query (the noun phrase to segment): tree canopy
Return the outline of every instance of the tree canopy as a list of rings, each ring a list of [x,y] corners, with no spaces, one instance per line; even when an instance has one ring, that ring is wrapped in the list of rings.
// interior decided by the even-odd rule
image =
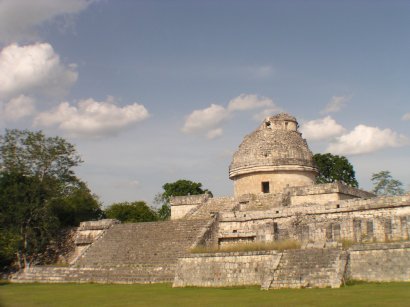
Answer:
[[[390,171],[388,171],[384,170],[377,173],[372,174],[371,180],[373,183],[373,187],[372,192],[373,192],[378,195],[401,195],[405,193],[402,182],[393,178],[390,173]]]
[[[40,131],[36,132],[15,130],[6,130],[5,134],[0,136],[0,263],[4,266],[15,258],[20,268],[28,266],[32,263],[43,261],[48,245],[55,240],[61,226],[77,226],[80,221],[100,218],[102,213],[100,206],[95,196],[91,194],[85,183],[76,177],[73,168],[82,162],[73,145],[60,137],[47,137]]]
[[[162,205],[158,212],[159,217],[164,220],[169,218],[171,213],[169,201],[171,197],[176,196],[198,195],[206,193],[212,195],[212,192],[207,189],[202,189],[202,183],[192,181],[184,179],[181,179],[174,182],[169,183],[165,183],[162,187],[164,192],[157,194],[155,202]]]
[[[358,183],[355,177],[355,172],[352,165],[347,158],[343,156],[333,155],[329,153],[324,154],[315,154],[313,157],[314,162],[319,170],[319,174],[316,179],[316,183],[329,183],[337,181],[340,181],[344,183],[353,187],[358,187]]]
[[[149,207],[144,201],[138,201],[134,202],[127,202],[115,203],[108,207],[105,211],[106,217],[118,220],[122,222],[143,222],[156,221],[158,218],[156,212]]]

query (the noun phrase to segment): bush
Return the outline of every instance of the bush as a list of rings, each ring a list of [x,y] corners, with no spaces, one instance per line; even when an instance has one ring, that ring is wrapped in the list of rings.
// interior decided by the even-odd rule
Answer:
[[[153,210],[143,201],[138,201],[134,202],[127,202],[117,203],[113,204],[106,209],[105,212],[107,218],[116,219],[122,222],[128,223],[139,222],[145,222],[154,221],[158,220],[158,217],[154,210]]]

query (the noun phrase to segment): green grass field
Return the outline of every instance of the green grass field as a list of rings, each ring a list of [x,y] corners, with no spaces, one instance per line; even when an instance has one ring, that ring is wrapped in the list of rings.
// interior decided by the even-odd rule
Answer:
[[[339,306],[410,306],[410,283],[371,283],[369,284],[358,284],[337,289],[318,289],[278,290],[262,291],[257,287],[229,288],[172,288],[170,284],[134,285],[70,284],[0,284],[0,307],[19,306],[73,306],[77,307],[84,306],[210,306]]]

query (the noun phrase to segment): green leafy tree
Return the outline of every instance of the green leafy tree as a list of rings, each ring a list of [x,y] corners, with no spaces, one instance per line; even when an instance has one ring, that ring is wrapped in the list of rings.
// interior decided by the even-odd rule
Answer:
[[[344,183],[353,187],[358,187],[358,183],[355,177],[355,172],[351,163],[343,156],[333,155],[329,153],[324,154],[315,154],[313,157],[314,162],[319,170],[319,174],[316,179],[316,183],[329,183],[337,181],[340,181]]]
[[[81,221],[100,219],[104,217],[104,213],[96,196],[91,193],[91,192],[84,183],[80,182],[78,186],[75,188],[66,196],[54,199],[51,204],[52,213],[57,216],[61,226],[65,227],[72,226],[78,226]]]
[[[380,172],[372,174],[371,180],[373,183],[373,188],[372,192],[373,192],[378,195],[401,195],[405,193],[402,182],[391,177],[390,171],[380,171]]]
[[[4,237],[3,245],[10,247],[17,247],[14,253],[18,261],[19,268],[28,267],[32,263],[43,258],[47,246],[57,232],[58,228],[58,219],[51,212],[50,207],[46,201],[50,196],[50,192],[49,187],[37,179],[39,178],[13,174],[2,174],[0,181],[0,209],[3,221],[0,231],[0,235]]]
[[[156,203],[161,205],[160,210],[159,208],[158,214],[160,219],[165,220],[170,217],[171,211],[169,202],[171,197],[176,196],[198,195],[206,193],[212,195],[212,192],[207,189],[202,189],[202,183],[199,183],[183,179],[181,179],[171,183],[167,183],[162,186],[163,192],[156,195],[155,202]]]
[[[43,261],[49,244],[55,240],[61,226],[76,225],[82,218],[87,219],[98,218],[101,211],[97,209],[99,205],[84,184],[75,175],[73,168],[77,166],[82,162],[73,145],[59,137],[47,137],[41,132],[15,130],[6,130],[5,135],[0,135],[0,249],[0,255],[2,264],[10,260],[12,249],[20,269],[31,264]]]
[[[137,201],[135,202],[129,202],[115,203],[108,207],[105,211],[106,217],[119,220],[122,222],[128,222],[132,223],[139,222],[143,222],[156,221],[158,218],[155,211],[148,206],[144,201]]]
[[[33,176],[42,181],[48,178],[56,179],[60,183],[64,183],[65,186],[78,182],[77,178],[74,175],[73,167],[77,166],[82,162],[74,146],[61,137],[46,137],[41,131],[33,132],[26,130],[19,130],[15,129],[11,130],[6,129],[5,135],[0,136],[0,167],[3,172],[13,173],[28,176]]]

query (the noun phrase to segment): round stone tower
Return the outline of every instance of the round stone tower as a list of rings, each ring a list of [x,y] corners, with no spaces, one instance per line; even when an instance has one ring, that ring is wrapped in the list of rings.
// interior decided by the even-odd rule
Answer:
[[[232,162],[229,168],[229,178],[234,181],[234,193],[236,197],[244,194],[281,193],[285,187],[313,185],[318,172],[313,162],[312,155],[305,140],[298,131],[298,125],[296,118],[284,113],[266,118],[260,127],[252,133],[246,136],[236,152],[234,153]]]

